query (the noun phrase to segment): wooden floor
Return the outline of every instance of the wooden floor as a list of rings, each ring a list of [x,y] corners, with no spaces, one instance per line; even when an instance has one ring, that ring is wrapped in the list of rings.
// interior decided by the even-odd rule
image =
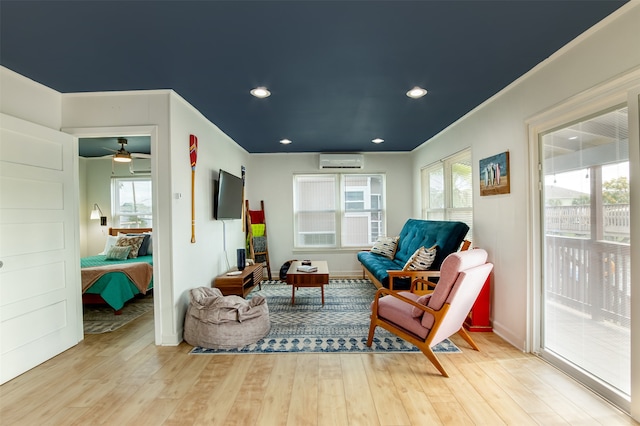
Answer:
[[[464,353],[439,355],[451,378],[442,378],[422,354],[285,354],[263,355],[187,355],[191,347],[183,343],[177,347],[156,347],[153,343],[153,316],[151,312],[116,332],[100,335],[89,335],[77,346],[0,387],[0,425],[91,425],[96,424],[119,425],[375,425],[501,424],[522,425],[629,425],[638,424],[566,376],[536,357],[520,352],[491,333],[472,334],[482,351],[474,352],[460,338],[453,339]]]

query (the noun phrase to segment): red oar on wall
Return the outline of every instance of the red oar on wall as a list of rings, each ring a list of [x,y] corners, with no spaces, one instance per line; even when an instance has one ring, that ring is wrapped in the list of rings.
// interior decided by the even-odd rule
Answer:
[[[191,243],[196,243],[195,236],[195,174],[197,159],[197,147],[198,143],[196,135],[190,135],[189,144],[189,150],[192,173],[192,177],[191,181],[192,185],[191,192],[191,210],[192,214],[191,229]]]

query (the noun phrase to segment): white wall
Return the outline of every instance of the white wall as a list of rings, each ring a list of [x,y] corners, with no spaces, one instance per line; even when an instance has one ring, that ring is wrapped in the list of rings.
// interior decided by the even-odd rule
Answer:
[[[621,11],[593,28],[497,95],[415,150],[413,158],[414,203],[414,215],[420,213],[420,168],[469,146],[472,147],[473,164],[477,165],[480,159],[506,151],[510,152],[511,194],[505,195],[479,197],[478,176],[474,173],[474,246],[485,248],[495,265],[492,295],[492,310],[494,330],[517,347],[525,350],[528,342],[529,291],[532,284],[528,272],[531,256],[537,256],[532,250],[528,219],[531,212],[529,175],[531,167],[528,152],[529,147],[526,119],[568,98],[608,80],[624,72],[640,66],[640,4],[624,6]]]
[[[356,258],[357,249],[331,250],[319,250],[293,251],[293,202],[292,198],[294,173],[329,173],[337,171],[319,170],[319,155],[314,153],[303,154],[252,154],[246,172],[247,189],[246,197],[250,202],[250,209],[255,210],[260,209],[260,201],[264,200],[267,224],[270,260],[273,277],[277,279],[280,267],[287,260],[308,258],[314,260],[327,260],[331,276],[362,277],[362,269]],[[412,214],[412,190],[411,171],[408,166],[411,154],[405,153],[364,154],[364,169],[355,172],[374,173],[385,173],[386,179],[387,235],[398,235],[402,226]],[[336,170],[340,172],[349,172],[349,170]]]
[[[181,335],[175,331],[184,318],[177,318],[174,306],[174,295],[172,278],[171,207],[171,175],[169,171],[171,166],[169,127],[169,98],[171,90],[156,91],[118,92],[64,94],[62,98],[62,129],[80,136],[113,136],[126,129],[134,129],[138,126],[143,127],[151,134],[152,170],[153,187],[154,240],[154,283],[156,331],[155,338],[157,344],[171,345],[180,343]]]
[[[171,228],[172,238],[173,288],[175,297],[173,301],[177,320],[175,333],[181,335],[184,316],[189,302],[188,290],[201,286],[210,286],[214,277],[229,270],[225,259],[224,232],[226,227],[226,246],[229,264],[236,265],[235,249],[244,247],[244,235],[240,220],[219,221],[213,219],[213,180],[217,179],[220,167],[237,176],[241,176],[241,166],[247,163],[249,154],[204,117],[194,108],[173,92],[170,99],[171,146],[170,153],[172,161],[171,166],[172,221]],[[195,230],[196,242],[191,244],[191,171],[189,151],[189,134],[197,135],[198,142],[195,188]]]
[[[61,126],[61,94],[58,92],[31,80],[8,69],[0,66],[0,112],[59,131]]]

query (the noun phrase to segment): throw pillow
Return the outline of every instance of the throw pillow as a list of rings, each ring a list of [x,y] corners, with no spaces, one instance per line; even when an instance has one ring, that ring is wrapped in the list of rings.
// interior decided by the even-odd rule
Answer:
[[[404,271],[427,270],[429,269],[435,259],[437,247],[435,244],[434,246],[428,249],[421,247],[415,251],[413,255],[409,259],[406,263],[403,269]]]
[[[419,297],[416,301],[416,303],[426,306],[432,294],[431,293]],[[412,309],[412,316],[415,317],[419,317],[423,315],[425,311],[422,310],[414,306]]]
[[[117,240],[117,236],[108,235],[106,241],[105,246],[103,250],[99,255],[105,255],[108,253],[109,249],[113,247],[115,244]]]
[[[130,251],[127,258],[137,258],[139,249],[144,239],[143,235],[139,236],[119,236],[116,242],[116,247],[130,247]]]
[[[109,249],[106,255],[106,260],[126,260],[131,250],[131,247],[126,247],[114,246]]]
[[[390,259],[394,258],[397,247],[399,237],[379,237],[374,245],[371,250],[371,254],[372,253],[378,254],[386,257]]]
[[[143,234],[127,234],[127,236],[143,236],[144,238],[140,247],[138,251],[138,256],[146,256],[150,254],[151,254],[149,249],[151,241],[151,234],[145,233],[141,233]]]

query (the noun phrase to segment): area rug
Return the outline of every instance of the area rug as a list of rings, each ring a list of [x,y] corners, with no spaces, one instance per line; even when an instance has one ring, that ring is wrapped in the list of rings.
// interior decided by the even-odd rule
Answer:
[[[115,331],[153,309],[153,295],[148,295],[143,297],[136,297],[125,304],[120,315],[115,315],[113,308],[107,305],[83,305],[83,322],[85,334],[98,334]]]
[[[294,307],[291,303],[291,286],[276,280],[262,282],[262,290],[255,288],[247,298],[259,295],[266,297],[271,323],[271,330],[267,336],[255,343],[238,349],[221,350],[196,347],[189,353],[196,354],[260,353],[296,352],[301,353],[354,352],[364,353],[385,352],[419,352],[418,348],[378,326],[371,347],[367,347],[366,343],[370,320],[370,306],[377,288],[368,280],[340,280],[332,279],[325,287],[325,306],[322,305],[320,288],[300,288],[296,290]],[[435,352],[461,352],[451,341],[446,340],[433,348]]]

